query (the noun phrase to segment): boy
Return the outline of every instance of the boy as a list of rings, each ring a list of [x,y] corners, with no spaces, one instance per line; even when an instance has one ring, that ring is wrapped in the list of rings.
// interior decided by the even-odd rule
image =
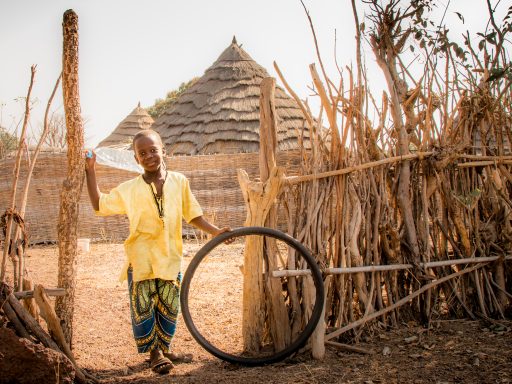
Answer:
[[[128,279],[133,332],[139,353],[150,352],[150,367],[156,372],[162,374],[169,372],[173,367],[171,360],[175,355],[169,352],[169,348],[176,329],[176,321],[179,309],[179,293],[181,277],[182,241],[182,218],[197,228],[214,236],[230,230],[226,228],[219,228],[207,221],[203,216],[202,210],[190,189],[188,181],[184,175],[166,170],[164,159],[165,152],[160,136],[154,130],[140,130],[133,139],[133,146],[137,163],[143,167],[144,174],[121,184],[106,194],[101,193],[96,180],[95,165],[96,155],[86,156],[86,176],[88,191],[92,205],[97,215],[126,214],[129,220],[129,235],[124,244],[127,258],[120,280]]]

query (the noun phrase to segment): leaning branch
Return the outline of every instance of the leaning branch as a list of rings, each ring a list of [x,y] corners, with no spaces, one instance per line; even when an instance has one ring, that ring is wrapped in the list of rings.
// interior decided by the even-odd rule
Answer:
[[[434,281],[421,287],[421,288],[407,296],[396,302],[392,305],[376,312],[374,312],[335,331],[325,336],[326,341],[338,336],[367,322],[383,315],[396,309],[422,294],[424,292],[440,284],[462,275],[476,270],[486,265],[486,263],[483,263],[467,268]]]
[[[5,275],[7,259],[7,255],[9,252],[11,240],[11,233],[13,221],[13,214],[15,209],[16,201],[16,194],[20,168],[22,152],[25,144],[26,132],[30,115],[30,102],[31,92],[33,87],[36,70],[36,64],[31,67],[31,78],[25,102],[25,113],[20,140],[16,156],[13,182],[11,190],[10,203],[11,203],[10,208],[11,215],[7,217],[6,231],[5,238],[0,275],[0,282],[5,282]]]

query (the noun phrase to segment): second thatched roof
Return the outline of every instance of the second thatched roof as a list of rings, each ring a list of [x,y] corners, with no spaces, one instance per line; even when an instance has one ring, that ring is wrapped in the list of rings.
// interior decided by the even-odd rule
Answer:
[[[139,102],[137,107],[123,120],[118,125],[111,134],[99,143],[97,147],[131,147],[132,140],[137,132],[143,129],[149,129],[154,122],[153,118],[149,115],[145,109],[141,107]]]
[[[175,103],[156,119],[152,127],[161,135],[169,155],[191,155],[204,154],[257,152],[259,148],[259,108],[260,86],[262,79],[269,76],[268,72],[251,58],[237,43],[235,37],[229,46],[205,73],[205,74],[180,96]],[[276,87],[275,95],[276,111],[278,122],[278,141],[280,150],[298,148],[298,136],[305,131],[304,136],[309,137],[305,120],[296,102],[280,87]]]

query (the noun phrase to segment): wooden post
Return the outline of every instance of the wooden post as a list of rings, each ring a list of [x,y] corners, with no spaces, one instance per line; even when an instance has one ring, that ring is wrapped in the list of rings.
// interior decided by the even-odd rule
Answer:
[[[260,137],[259,156],[259,164],[260,178],[263,183],[268,179],[271,171],[276,165],[277,135],[277,126],[275,106],[275,79],[271,77],[268,77],[263,79],[260,85],[260,126],[259,133]]]
[[[62,82],[67,131],[67,177],[64,181],[61,196],[61,203],[59,215],[58,231],[59,261],[58,286],[66,289],[66,295],[57,298],[56,305],[56,312],[62,322],[62,326],[67,343],[72,346],[72,322],[74,310],[74,299],[76,280],[77,234],[77,227],[79,208],[79,199],[82,190],[84,175],[83,144],[84,144],[79,93],[78,62],[78,17],[73,10],[67,10],[63,17],[63,78]]]
[[[271,77],[267,77],[262,80],[260,87],[260,138],[259,159],[260,179],[263,183],[268,180],[272,169],[276,168],[277,134],[277,118],[275,108],[275,79]],[[283,350],[290,342],[291,331],[289,323],[288,315],[283,296],[281,292],[281,282],[277,279],[273,279],[272,279],[269,273],[265,274],[266,304],[270,320],[268,325],[276,350]],[[276,243],[275,239],[266,238],[264,250],[268,264],[268,270],[272,271],[277,269]],[[268,216],[265,221],[264,226],[271,228],[277,228],[277,210],[273,201],[270,207]]]
[[[263,305],[263,283],[262,279],[263,269],[263,240],[258,236],[247,236],[244,252],[244,259],[243,308],[242,331],[245,350],[254,352],[259,350],[263,329],[264,320]],[[269,211],[281,189],[284,177],[282,168],[274,167],[270,173],[269,178],[265,183],[259,182],[251,182],[245,170],[238,169],[238,180],[243,194],[247,209],[246,226],[263,226]]]
[[[329,285],[333,275],[330,275],[325,278],[324,283],[324,287],[325,291],[324,296],[324,304],[319,322],[313,333],[311,337],[311,342],[312,356],[314,359],[323,360],[325,356],[325,343],[324,341],[326,329],[325,314],[325,303],[327,302],[328,290]]]

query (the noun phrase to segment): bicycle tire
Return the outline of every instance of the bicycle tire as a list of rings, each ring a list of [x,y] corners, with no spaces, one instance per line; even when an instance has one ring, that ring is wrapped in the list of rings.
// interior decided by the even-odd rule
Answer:
[[[198,251],[189,264],[182,281],[180,298],[182,315],[185,323],[189,331],[194,338],[203,348],[216,357],[231,363],[249,366],[257,366],[275,363],[281,361],[295,352],[304,345],[313,332],[321,317],[324,303],[324,291],[322,274],[315,260],[307,248],[294,238],[278,230],[264,227],[241,227],[221,234],[209,241]],[[262,357],[247,357],[231,354],[223,351],[213,345],[200,333],[195,324],[190,313],[188,296],[191,282],[195,272],[202,260],[216,247],[229,239],[250,235],[261,235],[274,238],[283,241],[296,250],[305,260],[311,272],[316,292],[315,304],[308,322],[296,340],[282,350],[270,355]]]

